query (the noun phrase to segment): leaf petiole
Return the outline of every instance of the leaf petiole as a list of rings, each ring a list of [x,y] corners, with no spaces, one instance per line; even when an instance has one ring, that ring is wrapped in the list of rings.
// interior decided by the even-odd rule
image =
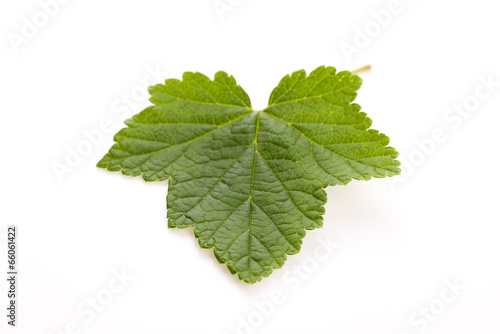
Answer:
[[[363,72],[370,71],[371,69],[371,65],[368,65],[361,67],[350,72],[353,74],[357,74]]]

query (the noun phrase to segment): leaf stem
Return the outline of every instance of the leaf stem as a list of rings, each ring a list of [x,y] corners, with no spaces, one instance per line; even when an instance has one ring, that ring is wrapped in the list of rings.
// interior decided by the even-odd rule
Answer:
[[[358,73],[367,71],[371,70],[371,65],[368,65],[361,67],[350,72],[353,74],[358,74]]]

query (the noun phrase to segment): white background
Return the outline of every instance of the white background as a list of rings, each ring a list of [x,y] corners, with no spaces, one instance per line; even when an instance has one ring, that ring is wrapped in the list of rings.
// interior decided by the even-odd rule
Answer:
[[[389,0],[351,1],[232,0],[232,9],[219,16],[211,0],[182,1],[158,0],[68,1],[38,31],[15,48],[9,39],[23,34],[24,18],[32,22],[34,15],[44,24],[37,0],[2,1],[0,5],[1,39],[0,83],[1,99],[0,229],[3,234],[9,224],[19,225],[19,302],[18,327],[6,326],[7,285],[5,279],[0,279],[0,333],[127,333],[232,334],[249,321],[259,326],[240,328],[240,333],[394,334],[409,333],[499,333],[500,289],[500,250],[498,126],[500,101],[498,85],[464,119],[446,111],[467,101],[471,104],[483,77],[500,82],[499,9],[492,0],[461,1],[401,0],[400,9],[379,32],[372,13],[388,9]],[[168,183],[150,183],[95,168],[95,164],[111,146],[113,134],[122,127],[123,121],[150,103],[143,97],[132,107],[123,108],[125,95],[140,96],[142,83],[152,69],[162,72],[160,78],[180,78],[184,71],[199,71],[211,77],[220,69],[232,74],[251,97],[254,109],[264,109],[270,93],[284,75],[303,68],[309,72],[322,64],[349,71],[370,63],[372,72],[360,74],[364,80],[357,101],[374,121],[372,127],[389,135],[404,164],[404,175],[390,182],[383,178],[329,189],[324,228],[307,233],[301,253],[290,257],[285,266],[259,284],[245,285],[218,263],[209,250],[200,250],[191,230],[167,229],[165,199]],[[113,127],[76,165],[58,179],[53,165],[66,164],[67,153],[87,141],[83,131],[97,131],[102,120],[109,120]],[[134,279],[91,319],[76,312],[90,298],[111,296],[106,291],[114,273],[123,269]],[[359,31],[368,27],[372,36],[351,58],[342,52],[341,45],[354,44]],[[314,256],[318,245],[330,238],[340,246],[321,262]],[[428,142],[436,128],[442,130],[446,139],[422,152],[416,141]],[[444,303],[440,294],[447,291],[447,280],[463,286],[452,302]],[[270,308],[266,301],[273,291],[283,293],[284,302]],[[306,265],[310,273],[300,279],[292,269]],[[6,247],[1,244],[0,269],[6,271]],[[259,312],[254,303],[265,303],[272,312]],[[427,321],[418,313],[431,307]]]

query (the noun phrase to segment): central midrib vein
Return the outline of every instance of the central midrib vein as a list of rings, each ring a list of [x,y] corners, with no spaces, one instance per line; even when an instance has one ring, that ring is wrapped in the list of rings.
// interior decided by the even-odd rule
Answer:
[[[249,248],[248,263],[248,267],[251,274],[251,256],[252,238],[251,227],[253,211],[253,193],[255,173],[256,166],[257,152],[257,143],[258,133],[260,121],[260,112],[257,113],[254,137],[253,146],[254,144],[254,155],[252,171],[251,185],[250,192],[250,197],[249,195],[250,200],[249,205],[250,203],[249,221],[248,225],[249,237]]]

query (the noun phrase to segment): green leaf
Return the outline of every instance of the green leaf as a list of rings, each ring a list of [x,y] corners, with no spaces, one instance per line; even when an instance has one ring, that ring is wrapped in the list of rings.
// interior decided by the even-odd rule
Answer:
[[[116,143],[96,166],[134,176],[140,175],[147,181],[169,180],[167,202],[169,227],[183,228],[192,226],[201,248],[213,248],[216,258],[247,283],[254,283],[271,274],[273,269],[282,267],[288,255],[298,253],[306,230],[311,230],[322,226],[326,193],[323,189],[330,185],[344,185],[353,179],[363,180],[400,174],[397,152],[388,145],[390,138],[370,128],[371,121],[357,104],[352,103],[362,82],[358,76],[346,71],[337,73],[334,67],[320,67],[307,76],[303,69],[283,78],[271,95],[268,107],[260,112],[253,110],[248,96],[232,77],[223,72],[217,72],[213,81],[199,73],[185,73],[182,80],[168,79],[165,83],[150,87],[152,105],[125,122],[127,127],[118,132],[114,138]]]

